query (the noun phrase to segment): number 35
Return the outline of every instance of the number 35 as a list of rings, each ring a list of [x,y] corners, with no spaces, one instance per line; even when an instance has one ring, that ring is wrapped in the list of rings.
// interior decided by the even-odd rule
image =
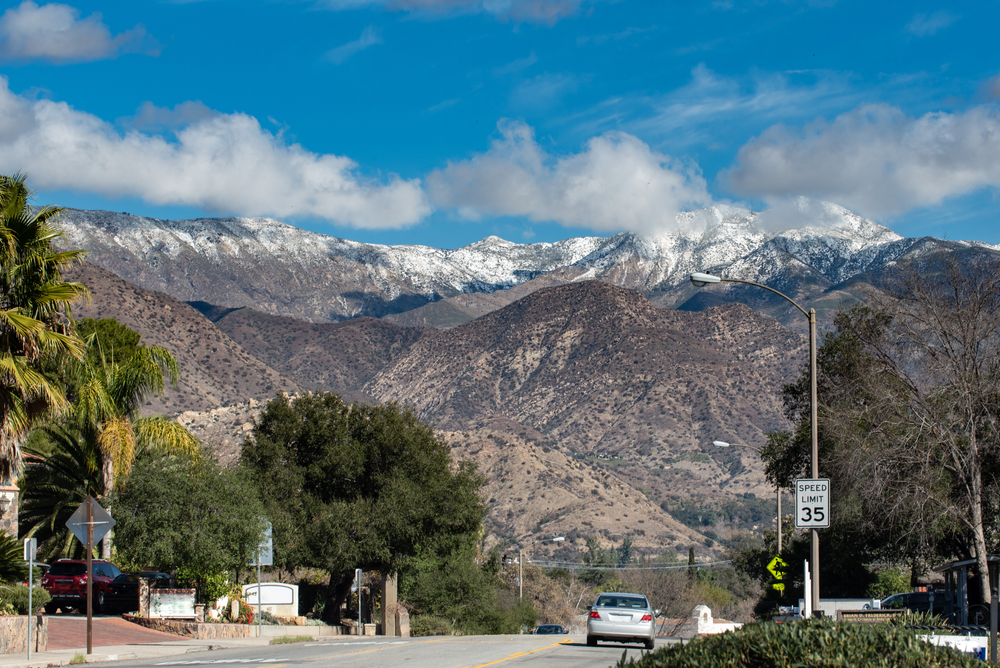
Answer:
[[[823,507],[806,507],[802,509],[804,513],[803,522],[823,522],[825,519],[825,515]]]

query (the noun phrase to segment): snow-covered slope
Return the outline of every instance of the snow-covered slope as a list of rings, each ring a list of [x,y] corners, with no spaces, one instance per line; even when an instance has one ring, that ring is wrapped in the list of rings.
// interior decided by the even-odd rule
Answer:
[[[574,238],[554,243],[517,244],[492,236],[457,250],[366,244],[310,232],[267,218],[209,218],[169,221],[103,211],[66,210],[61,218],[68,245],[89,250],[89,260],[143,287],[165,292],[185,301],[203,301],[226,307],[246,306],[312,321],[337,321],[361,315],[379,316],[402,312],[450,296],[510,288],[557,269],[570,270],[574,280],[593,278],[640,290],[661,289],[683,283],[693,271],[725,271],[727,275],[763,282],[779,281],[791,263],[834,284],[901,256],[914,242],[834,204],[823,203],[818,211],[804,211],[794,227],[777,230],[763,215],[735,207],[720,206],[679,214],[675,232],[652,237],[624,233],[609,237]]]

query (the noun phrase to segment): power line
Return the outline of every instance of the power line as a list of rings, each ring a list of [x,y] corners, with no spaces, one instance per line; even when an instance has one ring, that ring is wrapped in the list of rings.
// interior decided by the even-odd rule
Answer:
[[[732,560],[728,560],[709,562],[702,562],[694,564],[663,565],[661,566],[639,566],[633,565],[603,566],[582,564],[578,562],[568,562],[533,560],[528,560],[528,563],[538,565],[544,568],[566,568],[572,570],[655,570],[653,571],[684,569],[697,569],[705,567],[712,567],[732,563]]]

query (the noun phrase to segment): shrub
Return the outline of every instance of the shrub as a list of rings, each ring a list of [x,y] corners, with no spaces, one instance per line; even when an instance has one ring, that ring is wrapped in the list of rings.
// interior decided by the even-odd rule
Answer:
[[[9,609],[11,614],[18,615],[29,615],[28,604],[28,586],[20,585],[0,585],[0,610]],[[50,594],[39,586],[35,586],[32,590],[32,598],[31,605],[37,611],[51,600]]]
[[[839,666],[862,666],[866,668],[973,668],[981,665],[978,659],[951,649],[934,646],[918,639],[915,631],[885,625],[867,626],[816,619],[784,624],[760,623],[749,625],[737,631],[696,639],[686,644],[666,646],[635,659],[618,661],[619,668],[700,668],[707,666],[722,668],[746,668],[764,666],[777,668]]]
[[[442,617],[431,615],[420,615],[411,617],[410,622],[410,634],[415,637],[420,636],[430,636],[451,635],[453,632],[450,621]]]

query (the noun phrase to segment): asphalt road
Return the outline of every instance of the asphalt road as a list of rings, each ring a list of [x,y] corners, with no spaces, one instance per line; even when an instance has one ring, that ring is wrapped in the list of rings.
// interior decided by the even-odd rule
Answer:
[[[103,664],[109,666],[163,667],[204,666],[266,666],[270,668],[289,668],[293,666],[361,668],[404,666],[408,668],[482,668],[489,667],[590,668],[608,668],[619,660],[624,649],[631,656],[638,657],[643,649],[638,645],[603,644],[596,647],[587,647],[582,636],[485,636],[406,638],[335,638],[288,644],[207,651],[157,659],[128,661]]]

